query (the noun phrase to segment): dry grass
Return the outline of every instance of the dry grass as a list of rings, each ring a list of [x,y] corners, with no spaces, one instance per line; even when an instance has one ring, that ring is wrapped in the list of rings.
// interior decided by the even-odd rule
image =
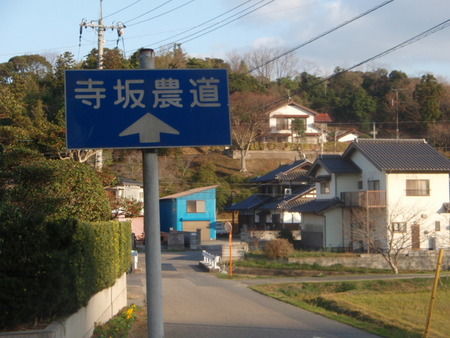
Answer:
[[[411,280],[327,283],[312,283],[256,286],[254,289],[265,294],[306,309],[386,337],[420,337],[424,331],[431,291],[432,280],[417,279]],[[430,333],[430,337],[450,337],[450,322],[448,318],[450,311],[450,278],[443,278],[438,293],[437,301],[434,308]]]

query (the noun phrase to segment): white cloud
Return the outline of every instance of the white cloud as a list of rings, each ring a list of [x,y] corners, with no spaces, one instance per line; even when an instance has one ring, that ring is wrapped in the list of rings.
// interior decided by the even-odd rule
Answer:
[[[285,40],[284,42],[282,38],[276,37],[261,37],[256,39],[251,43],[251,47],[254,49],[265,48],[277,48],[277,49],[285,45]]]

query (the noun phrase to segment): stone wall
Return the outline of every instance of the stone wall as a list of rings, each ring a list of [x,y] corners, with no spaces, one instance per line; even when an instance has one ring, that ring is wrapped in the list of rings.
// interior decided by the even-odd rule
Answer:
[[[389,265],[380,254],[362,254],[357,256],[327,257],[289,258],[289,262],[295,263],[312,264],[317,264],[323,266],[329,266],[337,264],[349,267],[356,267],[382,269],[390,269]],[[438,251],[419,251],[415,252],[412,252],[407,255],[403,255],[399,257],[399,270],[420,270],[431,271],[435,269],[438,255]],[[443,263],[442,270],[450,270],[450,250],[446,250]]]
[[[243,242],[239,242],[241,243],[233,243],[232,248],[232,254],[233,260],[235,260],[240,259],[244,257],[245,253],[249,251],[249,247],[247,243]],[[228,244],[224,244],[221,248],[221,260],[225,262],[228,262],[230,257],[230,248]]]

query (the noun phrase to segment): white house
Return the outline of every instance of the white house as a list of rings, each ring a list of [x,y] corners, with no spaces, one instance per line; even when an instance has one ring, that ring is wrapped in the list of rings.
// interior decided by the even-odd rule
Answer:
[[[119,177],[119,183],[115,186],[108,188],[109,191],[113,193],[114,197],[117,199],[125,199],[132,200],[140,202],[143,202],[143,183],[135,180],[122,177]]]
[[[339,142],[343,143],[346,142],[351,142],[356,140],[360,135],[357,131],[353,129],[353,130],[342,131],[335,136],[336,141]]]
[[[269,113],[269,138],[274,140],[277,142],[287,142],[292,143],[301,141],[308,143],[315,143],[326,142],[327,138],[327,123],[331,122],[331,119],[329,115],[325,113],[319,113],[311,109],[292,101],[288,101],[271,110]],[[302,124],[304,130],[303,135],[299,135],[296,126],[297,123]]]
[[[379,248],[386,248],[390,239],[401,242],[405,249],[433,249],[450,246],[449,181],[450,161],[435,150],[423,140],[406,140],[360,139],[351,143],[342,155],[323,155],[314,162],[309,173],[316,179],[317,199],[298,208],[303,215],[302,228],[306,235],[305,240],[311,239],[313,247],[320,247],[342,249],[364,249],[373,245]]]

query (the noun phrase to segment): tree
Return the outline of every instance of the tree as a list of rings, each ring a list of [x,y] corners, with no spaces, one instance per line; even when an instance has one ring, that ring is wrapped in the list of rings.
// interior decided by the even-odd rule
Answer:
[[[129,61],[125,58],[121,50],[117,48],[111,49],[105,47],[103,57],[103,65],[104,69],[129,69],[130,65]],[[83,69],[98,69],[98,50],[94,48],[87,56],[85,61],[83,61],[82,66]]]
[[[126,217],[134,217],[142,215],[143,207],[143,203],[139,201],[133,199],[121,198],[115,199],[110,200],[111,207],[115,218],[122,214]]]
[[[268,82],[271,80],[286,77],[294,77],[297,73],[295,69],[297,68],[298,60],[294,54],[289,54],[279,57],[283,53],[282,49],[261,47],[250,52],[244,57],[246,63],[250,69],[254,69],[254,73],[259,80],[263,82]]]
[[[431,74],[427,74],[422,77],[420,83],[416,85],[414,96],[419,105],[419,110],[423,121],[429,122],[433,122],[440,119],[442,115],[442,111],[440,109],[440,99],[442,95],[443,89],[442,85],[438,83],[435,77]]]
[[[3,193],[1,197],[1,204],[13,206],[27,219],[36,220],[37,222],[65,218],[76,218],[80,220],[91,221],[107,220],[111,218],[111,211],[107,195],[104,190],[100,179],[94,170],[89,166],[71,161],[51,160],[45,159],[41,154],[24,148],[7,151],[0,155],[0,189]]]
[[[353,221],[352,236],[354,242],[359,242],[370,252],[374,252],[381,255],[395,274],[399,274],[399,257],[414,247],[413,230],[414,226],[418,228],[424,225],[424,211],[417,208],[406,207],[398,203],[391,208],[387,214],[382,215],[383,211],[367,218],[367,209],[359,209],[353,210]],[[437,233],[433,231],[427,231],[428,236],[438,237]],[[422,242],[426,239],[422,238]],[[447,238],[442,240],[448,240]]]
[[[293,130],[296,134],[299,142],[304,136],[304,134],[306,130],[306,120],[302,118],[296,118],[292,120],[291,126],[292,132]]]
[[[251,145],[260,137],[267,133],[269,122],[267,111],[268,106],[275,101],[275,98],[270,96],[251,92],[235,92],[231,97],[232,125],[232,131],[233,143],[240,152],[241,158],[241,172],[247,172],[246,162],[246,158]]]

